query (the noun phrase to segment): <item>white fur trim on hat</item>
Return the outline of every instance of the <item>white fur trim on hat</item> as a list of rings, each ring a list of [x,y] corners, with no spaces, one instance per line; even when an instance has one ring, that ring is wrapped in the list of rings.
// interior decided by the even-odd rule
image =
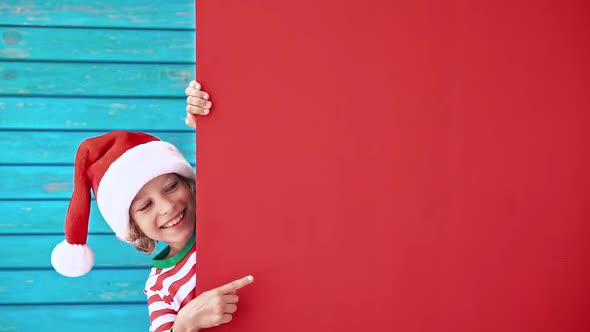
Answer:
[[[147,143],[135,146],[124,153],[111,164],[100,181],[97,194],[97,203],[101,213],[118,238],[126,241],[129,231],[129,208],[134,198],[144,185],[153,179],[163,174],[176,173],[189,178],[195,178],[195,171],[182,155],[172,144],[161,141],[152,141]]]
[[[51,263],[56,271],[62,275],[68,277],[79,277],[89,272],[93,266],[94,260],[94,253],[88,245],[69,244],[65,239],[57,245],[53,250],[51,256]]]

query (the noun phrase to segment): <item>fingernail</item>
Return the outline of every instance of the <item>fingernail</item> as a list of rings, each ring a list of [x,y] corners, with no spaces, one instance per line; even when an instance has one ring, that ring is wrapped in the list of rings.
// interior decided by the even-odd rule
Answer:
[[[212,103],[211,102],[207,102],[206,104],[206,108],[207,106],[208,108],[211,107]]]
[[[252,281],[254,280],[253,276],[249,276],[248,275],[247,280]]]
[[[204,99],[208,99],[209,97],[210,96],[206,93],[204,93],[203,97]]]
[[[203,113],[206,114],[210,113],[209,112],[209,110],[208,109],[204,109]]]

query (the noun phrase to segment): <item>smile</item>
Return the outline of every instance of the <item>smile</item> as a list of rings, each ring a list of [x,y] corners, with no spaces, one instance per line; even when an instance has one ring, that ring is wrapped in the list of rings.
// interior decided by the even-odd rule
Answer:
[[[183,210],[177,217],[160,227],[163,228],[165,228],[164,229],[172,227],[178,224],[183,218],[186,210]]]

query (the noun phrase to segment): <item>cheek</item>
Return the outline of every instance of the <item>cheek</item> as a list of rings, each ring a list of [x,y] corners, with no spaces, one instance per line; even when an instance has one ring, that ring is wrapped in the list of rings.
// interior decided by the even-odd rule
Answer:
[[[188,205],[194,210],[196,207],[196,202],[194,198],[190,197],[189,198]]]
[[[186,201],[188,205],[195,207],[195,199],[188,188],[184,187],[182,191],[183,192],[178,192],[178,196],[177,197],[179,200]]]
[[[136,214],[132,217],[134,221],[138,227],[144,234],[148,235],[154,227],[154,218],[148,213],[139,213],[141,214]]]

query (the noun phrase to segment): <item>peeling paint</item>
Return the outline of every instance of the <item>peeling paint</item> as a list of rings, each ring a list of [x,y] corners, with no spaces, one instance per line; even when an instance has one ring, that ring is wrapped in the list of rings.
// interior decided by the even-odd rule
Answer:
[[[23,49],[15,48],[8,48],[4,49],[0,49],[0,56],[8,58],[15,58],[19,59],[26,58],[30,56],[30,53]]]
[[[62,183],[56,182],[58,183],[52,183],[44,184],[43,187],[44,191],[48,192],[52,192],[65,191],[71,190],[71,184],[69,183]]]

